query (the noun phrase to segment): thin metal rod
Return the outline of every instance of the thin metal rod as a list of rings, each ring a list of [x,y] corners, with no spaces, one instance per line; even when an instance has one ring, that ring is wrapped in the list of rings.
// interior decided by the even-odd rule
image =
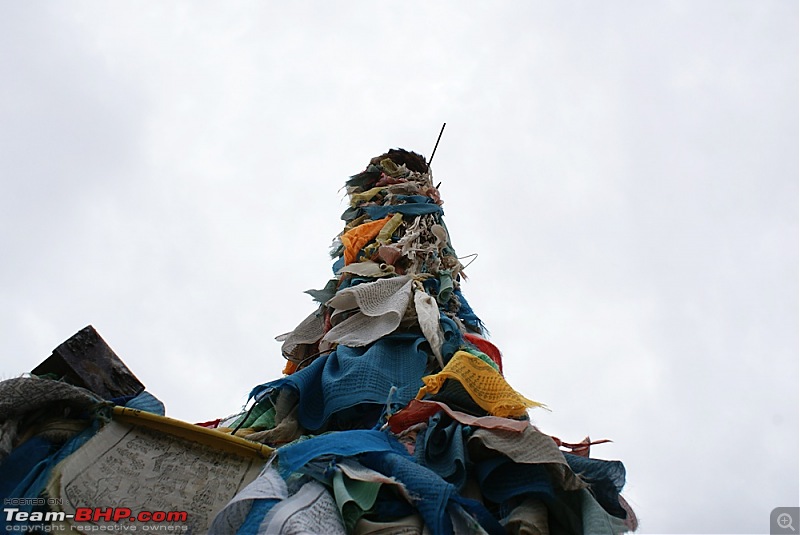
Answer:
[[[428,167],[430,168],[431,163],[434,157],[436,151],[438,147],[439,142],[441,138],[446,125],[446,122],[444,122],[439,134],[433,150],[430,157],[428,161]]]

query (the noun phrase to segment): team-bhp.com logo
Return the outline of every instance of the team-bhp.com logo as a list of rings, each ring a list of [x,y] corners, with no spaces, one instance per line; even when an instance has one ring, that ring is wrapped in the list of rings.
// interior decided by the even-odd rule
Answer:
[[[143,531],[163,531],[168,525],[172,533],[177,530],[186,531],[187,525],[175,526],[174,524],[187,522],[189,514],[185,511],[143,511],[135,513],[129,508],[121,507],[96,508],[82,507],[77,508],[74,514],[52,511],[43,512],[37,511],[29,512],[13,507],[4,507],[4,512],[6,524],[6,531],[30,531],[27,529],[31,524],[38,525],[38,529],[48,526],[44,531],[67,531],[63,523],[69,520],[71,524],[70,529],[78,531],[137,531],[137,527]],[[97,523],[114,523],[107,525]]]

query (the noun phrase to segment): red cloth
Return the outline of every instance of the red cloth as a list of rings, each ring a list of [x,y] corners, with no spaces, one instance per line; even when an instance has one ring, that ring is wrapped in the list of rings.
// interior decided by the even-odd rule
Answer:
[[[516,432],[521,432],[531,425],[528,420],[518,420],[489,416],[478,417],[454,410],[444,403],[428,400],[419,400],[415,399],[410,401],[407,406],[391,416],[388,421],[390,429],[396,434],[419,422],[427,421],[430,417],[440,411],[444,411],[453,419],[465,425]]]
[[[214,429],[218,427],[221,421],[221,419],[217,419],[212,421],[193,424],[195,425],[206,428]]]
[[[567,452],[576,455],[589,458],[590,454],[590,446],[600,444],[612,442],[608,439],[604,439],[592,442],[588,436],[578,443],[568,443],[563,441],[558,438],[553,436],[551,437],[558,446],[568,451]]]
[[[479,350],[491,358],[498,366],[501,376],[503,372],[502,359],[502,355],[499,349],[492,343],[484,338],[472,333],[465,333],[464,338],[472,344]]]

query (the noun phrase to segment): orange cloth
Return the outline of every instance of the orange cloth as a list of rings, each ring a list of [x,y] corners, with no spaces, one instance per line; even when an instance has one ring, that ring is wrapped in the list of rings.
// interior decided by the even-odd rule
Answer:
[[[344,253],[345,265],[349,264],[355,261],[360,250],[370,242],[375,239],[385,224],[392,219],[390,215],[385,218],[380,220],[366,222],[351,229],[346,232],[341,236],[341,240],[344,247]]]

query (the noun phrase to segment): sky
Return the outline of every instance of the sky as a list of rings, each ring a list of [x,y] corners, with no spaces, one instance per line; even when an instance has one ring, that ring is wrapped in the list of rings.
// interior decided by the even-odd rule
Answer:
[[[786,0],[444,2],[190,2],[0,1],[0,379],[27,373],[74,333],[91,324],[173,417],[197,423],[239,412],[253,386],[279,378],[284,364],[275,336],[290,331],[316,307],[304,290],[322,288],[332,275],[328,246],[341,229],[345,180],[391,146],[430,155],[442,124],[447,124],[432,165],[455,250],[470,263],[462,290],[504,354],[504,374],[514,389],[552,409],[530,411],[539,429],[567,441],[608,438],[614,442],[593,447],[593,457],[623,460],[629,473],[624,494],[640,517],[640,533],[766,533],[772,508],[798,505],[798,3]]]

